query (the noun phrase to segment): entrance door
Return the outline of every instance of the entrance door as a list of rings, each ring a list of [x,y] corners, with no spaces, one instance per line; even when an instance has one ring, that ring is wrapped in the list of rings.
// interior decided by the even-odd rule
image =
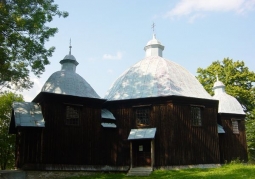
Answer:
[[[151,166],[151,141],[149,140],[137,140],[132,142],[134,143],[132,144],[133,148],[133,164],[135,167],[142,166]]]

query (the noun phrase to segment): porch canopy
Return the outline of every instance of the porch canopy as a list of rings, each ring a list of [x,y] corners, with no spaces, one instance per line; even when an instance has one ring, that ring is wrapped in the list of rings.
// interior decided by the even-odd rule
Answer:
[[[132,140],[145,139],[153,139],[155,138],[156,128],[145,128],[141,129],[131,129],[130,134],[129,132],[128,140]]]
[[[9,128],[9,133],[12,134],[16,133],[16,127],[20,126],[21,127],[45,127],[45,122],[42,113],[41,108],[38,104],[31,102],[14,102],[12,105],[13,109],[12,111],[11,120]]]

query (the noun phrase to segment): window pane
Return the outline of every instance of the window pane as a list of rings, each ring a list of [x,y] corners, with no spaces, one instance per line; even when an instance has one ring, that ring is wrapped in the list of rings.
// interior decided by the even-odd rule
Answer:
[[[202,125],[201,120],[201,108],[199,107],[191,107],[191,115],[192,125],[197,126],[201,126]]]
[[[136,111],[136,117],[137,125],[143,126],[144,125],[149,125],[149,108],[137,108]]]
[[[73,106],[66,106],[66,124],[69,125],[79,125],[79,107]]]
[[[239,134],[238,123],[238,121],[237,120],[233,120],[232,123],[233,133],[235,134]]]

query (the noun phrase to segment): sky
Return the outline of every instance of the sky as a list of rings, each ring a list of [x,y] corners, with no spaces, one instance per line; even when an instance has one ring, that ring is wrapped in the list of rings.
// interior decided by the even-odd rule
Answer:
[[[152,39],[153,31],[152,24],[155,23],[154,32],[157,38],[165,48],[163,52],[163,57],[179,64],[185,68],[195,76],[198,68],[205,68],[217,60],[221,61],[225,58],[229,57],[230,59],[244,61],[246,66],[252,71],[255,71],[255,0],[146,0],[132,0],[126,1],[122,0],[95,0],[91,1],[85,0],[55,0],[55,3],[59,5],[59,10],[69,12],[68,18],[60,18],[56,17],[48,26],[58,28],[58,33],[44,45],[48,48],[53,46],[57,48],[50,59],[51,64],[46,66],[45,71],[39,79],[31,74],[31,78],[34,82],[34,87],[29,90],[25,90],[21,93],[24,97],[25,101],[32,101],[39,92],[51,74],[62,69],[59,63],[69,52],[69,44],[71,39],[72,52],[79,64],[75,71],[90,84],[100,97],[104,97],[107,91],[117,78],[127,69],[145,57],[144,47],[148,41]]]

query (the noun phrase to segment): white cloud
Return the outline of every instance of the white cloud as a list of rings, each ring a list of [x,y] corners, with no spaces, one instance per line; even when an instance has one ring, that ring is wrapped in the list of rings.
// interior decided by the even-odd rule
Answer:
[[[188,16],[189,20],[193,22],[195,18],[202,17],[207,12],[227,12],[232,11],[237,13],[242,14],[255,9],[255,0],[181,0],[175,7],[168,12],[167,11],[166,17],[173,19],[175,18],[179,18],[183,16]]]
[[[123,53],[119,51],[115,54],[117,55],[105,54],[103,55],[103,59],[112,60],[121,60],[123,56]]]

